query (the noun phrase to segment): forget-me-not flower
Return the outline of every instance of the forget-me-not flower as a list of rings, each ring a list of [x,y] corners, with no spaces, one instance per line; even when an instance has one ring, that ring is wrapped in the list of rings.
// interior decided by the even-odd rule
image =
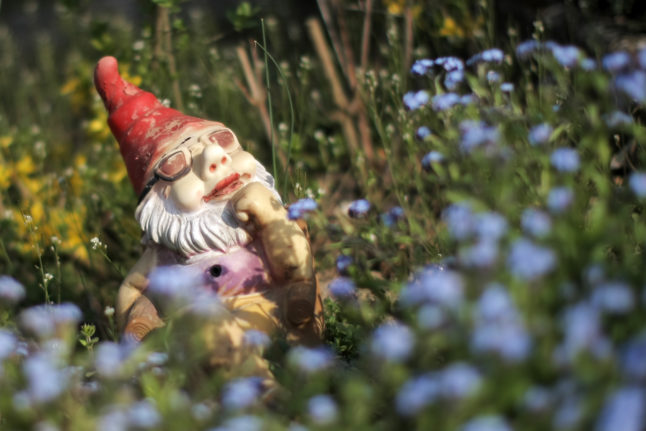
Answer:
[[[602,67],[612,73],[619,72],[625,69],[629,66],[631,61],[630,57],[628,53],[624,51],[620,51],[607,54],[602,58]]]
[[[454,93],[444,93],[442,94],[438,94],[433,97],[431,103],[433,110],[440,112],[445,111],[456,105],[460,103],[460,96]]]
[[[502,417],[494,415],[483,415],[485,416],[480,416],[473,419],[468,422],[460,428],[460,431],[512,431],[512,429],[505,421]]]
[[[634,172],[630,174],[629,181],[629,186],[635,195],[640,198],[646,198],[646,172]]]
[[[646,103],[646,71],[639,70],[635,70],[631,72],[619,75],[615,78],[614,83],[617,88],[633,100],[640,103]]]
[[[521,238],[514,241],[509,252],[507,260],[507,266],[510,272],[516,277],[523,280],[530,281],[534,280],[552,271],[556,265],[556,255],[551,249],[535,244],[530,240],[525,238]]]
[[[398,322],[391,322],[380,325],[373,334],[371,342],[371,351],[378,357],[389,361],[398,362],[407,359],[413,348],[415,340],[413,333],[408,326]]]
[[[26,293],[24,288],[21,283],[20,283],[12,277],[3,274],[0,278],[0,302],[6,302],[10,304],[14,304],[21,301],[25,296]]]
[[[416,414],[421,410],[435,401],[439,393],[439,382],[431,375],[424,375],[411,378],[405,382],[398,392],[396,397],[395,404],[397,412],[404,416],[412,416]]]
[[[359,199],[354,201],[349,205],[348,209],[348,213],[350,217],[355,218],[360,218],[365,216],[371,208],[371,205],[369,201],[365,199]]]
[[[411,111],[416,110],[424,106],[429,102],[430,98],[429,93],[425,90],[420,90],[418,91],[411,91],[404,94],[403,98],[403,102],[406,108]]]
[[[642,387],[634,385],[628,385],[615,390],[606,400],[597,424],[597,431],[642,431],[646,424],[646,390]]]
[[[443,154],[437,151],[431,151],[424,156],[421,161],[422,168],[427,172],[432,170],[432,165],[437,163],[441,163],[444,159]]]
[[[542,123],[532,127],[529,132],[528,137],[530,144],[536,146],[548,142],[554,129],[547,123]]]
[[[317,395],[309,399],[308,404],[308,412],[311,419],[314,423],[321,425],[328,424],[335,421],[338,415],[338,408],[334,400],[331,396],[324,394]]]
[[[580,160],[578,152],[574,149],[570,148],[558,148],[551,153],[550,159],[552,166],[561,172],[566,172],[570,173],[575,172],[579,169],[580,164]]]
[[[333,297],[339,299],[345,299],[354,297],[356,293],[356,288],[355,284],[351,278],[345,277],[337,277],[330,282],[328,286],[328,290]]]
[[[521,228],[527,233],[538,238],[542,237],[550,233],[552,224],[550,216],[545,212],[532,208],[528,208],[523,211],[521,218]]]
[[[547,198],[547,205],[550,210],[554,213],[561,213],[565,211],[572,203],[574,199],[574,193],[571,188],[564,186],[559,187],[555,187],[552,189],[550,191]]]

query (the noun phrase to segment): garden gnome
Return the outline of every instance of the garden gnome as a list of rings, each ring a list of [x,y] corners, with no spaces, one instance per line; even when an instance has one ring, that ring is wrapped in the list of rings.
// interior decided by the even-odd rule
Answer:
[[[322,310],[308,239],[300,225],[288,219],[271,175],[251,154],[243,150],[234,132],[221,123],[189,116],[161,104],[155,96],[122,79],[115,57],[103,57],[95,68],[94,82],[109,114],[108,123],[119,144],[132,186],[139,199],[135,216],[143,231],[144,253],[120,286],[117,303],[117,317],[126,338],[140,340],[153,330],[164,325],[163,315],[147,293],[150,275],[156,268],[178,266],[193,269],[202,275],[202,285],[216,293],[232,317],[223,326],[229,337],[229,347],[238,345],[243,332],[252,328],[270,335],[280,331],[292,342],[312,344],[320,340],[323,325]],[[217,346],[219,338],[210,341]]]

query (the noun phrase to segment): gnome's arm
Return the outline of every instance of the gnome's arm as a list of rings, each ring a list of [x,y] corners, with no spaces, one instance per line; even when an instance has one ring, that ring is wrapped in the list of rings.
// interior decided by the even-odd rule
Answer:
[[[313,261],[309,242],[303,229],[295,222],[288,219],[286,210],[271,191],[261,184],[253,182],[242,189],[232,198],[232,204],[238,218],[249,226],[252,233],[260,239],[274,281],[279,285],[285,287],[286,291],[283,304],[284,318],[290,337],[299,342],[313,342],[320,337],[323,329],[321,302],[313,269]]]
[[[147,276],[157,263],[157,254],[154,248],[147,248],[142,256],[129,273],[120,287],[117,300],[117,320],[120,327],[125,338],[133,339],[139,341],[145,337],[150,331],[164,325],[159,316],[157,310],[153,304],[143,293],[148,286],[148,281]]]

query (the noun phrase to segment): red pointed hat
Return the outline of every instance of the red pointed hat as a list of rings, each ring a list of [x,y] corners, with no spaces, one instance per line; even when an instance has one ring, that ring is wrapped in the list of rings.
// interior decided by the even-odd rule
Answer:
[[[95,87],[102,98],[109,115],[108,120],[109,127],[119,143],[121,153],[125,163],[130,180],[137,195],[141,194],[147,182],[152,178],[154,164],[168,151],[174,148],[181,142],[180,138],[190,131],[224,125],[220,123],[186,115],[176,110],[166,107],[153,95],[124,80],[120,75],[116,58],[109,56],[101,58],[96,66],[94,76]]]

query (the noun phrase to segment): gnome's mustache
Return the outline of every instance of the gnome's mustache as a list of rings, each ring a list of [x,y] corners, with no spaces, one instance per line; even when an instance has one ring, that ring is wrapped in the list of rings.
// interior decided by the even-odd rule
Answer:
[[[186,258],[202,253],[215,250],[224,253],[236,246],[246,245],[251,241],[251,237],[238,221],[228,200],[222,201],[212,201],[204,204],[198,211],[191,213],[184,212],[176,207],[171,200],[165,197],[165,184],[157,183],[136,209],[135,216],[144,233],[143,241],[159,244],[179,253]],[[260,163],[256,162],[256,175],[253,180],[261,183],[279,195],[275,191],[273,178]]]

